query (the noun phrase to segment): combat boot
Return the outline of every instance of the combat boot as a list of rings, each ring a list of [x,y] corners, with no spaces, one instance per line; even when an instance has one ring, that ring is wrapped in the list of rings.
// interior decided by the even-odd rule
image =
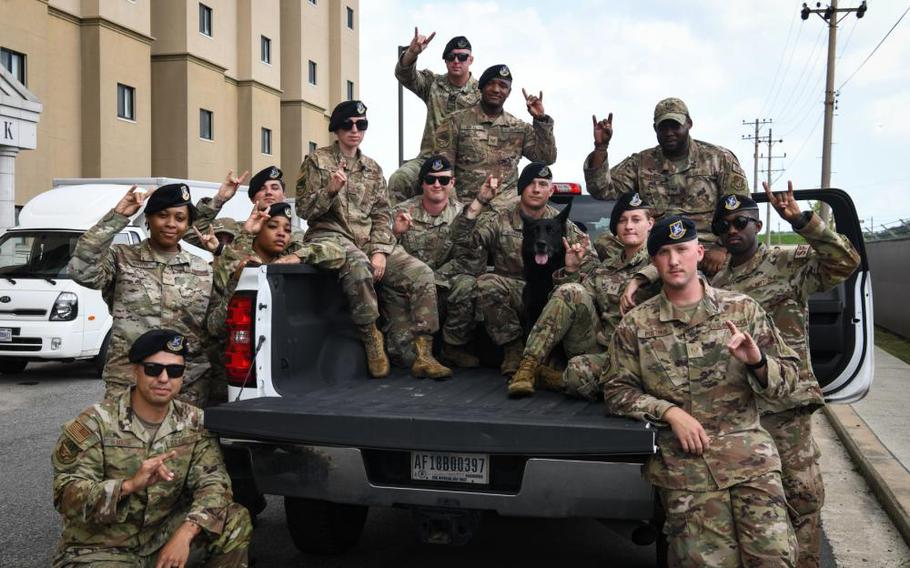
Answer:
[[[447,364],[461,368],[473,368],[481,366],[479,358],[468,350],[466,345],[455,345],[444,342],[440,355],[440,358]]]
[[[537,368],[536,379],[536,387],[545,390],[560,392],[564,391],[564,381],[563,372],[553,368],[548,365],[541,365]]]
[[[511,379],[508,385],[508,395],[511,399],[533,395],[534,391],[535,375],[539,366],[537,359],[531,356],[525,356],[521,358],[518,370]]]
[[[387,376],[390,371],[390,367],[389,360],[385,352],[383,336],[374,323],[364,327],[361,331],[363,344],[366,352],[369,372],[372,377],[377,378],[381,378]]]
[[[431,378],[435,380],[443,380],[452,376],[453,372],[450,368],[444,366],[433,357],[432,350],[432,337],[428,335],[420,335],[415,337],[414,342],[414,347],[416,354],[415,360],[411,367],[411,373],[414,377],[421,378]]]
[[[511,376],[518,370],[524,349],[523,341],[519,338],[504,345],[504,354],[500,369],[503,376]]]

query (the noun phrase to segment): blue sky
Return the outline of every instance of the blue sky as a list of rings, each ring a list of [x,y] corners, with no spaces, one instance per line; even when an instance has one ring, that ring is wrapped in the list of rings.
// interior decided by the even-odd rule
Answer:
[[[692,136],[734,150],[752,182],[753,147],[740,137],[753,131],[741,121],[771,117],[774,138],[785,140],[774,148],[774,154],[788,154],[773,165],[787,171],[773,174],[774,188],[785,188],[788,177],[800,188],[816,187],[820,184],[823,99],[827,38],[825,23],[815,15],[805,22],[798,17],[802,1],[770,0],[752,4],[735,0],[606,2],[584,1],[456,1],[366,0],[360,3],[361,79],[360,95],[369,107],[371,128],[362,148],[390,175],[397,165],[397,84],[393,75],[396,45],[409,43],[416,24],[422,33],[437,32],[437,36],[418,61],[419,67],[445,72],[440,52],[450,37],[466,34],[475,49],[474,76],[495,63],[508,63],[516,79],[506,110],[529,121],[520,90],[543,91],[546,110],[554,119],[559,158],[554,169],[558,180],[583,182],[582,161],[592,147],[591,114],[614,113],[614,135],[610,150],[611,164],[656,143],[651,125],[654,104],[663,97],[678,96],[687,102],[694,122]],[[909,14],[865,66],[842,88],[835,117],[832,185],[849,191],[865,223],[883,224],[910,218],[910,151],[901,133],[910,114],[910,23]],[[839,26],[836,86],[840,84],[857,68],[906,8],[908,0],[872,1],[863,20],[849,14]],[[405,91],[405,159],[417,154],[425,113],[421,100]],[[860,0],[840,0],[841,7],[855,7]]]

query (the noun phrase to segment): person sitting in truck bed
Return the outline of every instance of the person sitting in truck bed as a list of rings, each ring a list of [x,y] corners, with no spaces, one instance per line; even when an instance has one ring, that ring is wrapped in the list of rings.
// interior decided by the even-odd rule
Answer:
[[[332,112],[328,128],[337,138],[331,146],[320,148],[305,158],[298,177],[296,205],[298,215],[309,222],[304,241],[312,243],[330,241],[345,249],[346,260],[339,272],[339,279],[366,351],[369,372],[375,379],[389,374],[389,361],[384,348],[384,339],[376,324],[379,314],[375,283],[382,282],[384,287],[409,298],[411,330],[417,355],[410,371],[418,377],[443,378],[452,374],[452,370],[440,364],[432,355],[432,336],[439,327],[434,273],[428,266],[395,246],[395,238],[392,232],[388,190],[380,166],[359,149],[368,125],[366,106],[359,100],[340,102]]]

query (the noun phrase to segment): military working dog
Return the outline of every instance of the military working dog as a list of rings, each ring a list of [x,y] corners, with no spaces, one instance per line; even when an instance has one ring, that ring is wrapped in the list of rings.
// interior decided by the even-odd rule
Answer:
[[[533,219],[520,212],[523,224],[522,256],[525,285],[522,296],[523,309],[522,320],[526,337],[544,308],[553,289],[553,272],[565,266],[565,250],[562,239],[567,236],[566,225],[571,207],[571,201],[555,218]]]

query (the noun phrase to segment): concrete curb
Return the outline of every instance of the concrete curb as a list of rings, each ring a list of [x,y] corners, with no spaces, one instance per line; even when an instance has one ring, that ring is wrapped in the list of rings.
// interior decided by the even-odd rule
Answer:
[[[910,544],[910,473],[882,443],[876,435],[850,405],[827,405],[824,409],[827,418],[849,454],[906,543]]]

